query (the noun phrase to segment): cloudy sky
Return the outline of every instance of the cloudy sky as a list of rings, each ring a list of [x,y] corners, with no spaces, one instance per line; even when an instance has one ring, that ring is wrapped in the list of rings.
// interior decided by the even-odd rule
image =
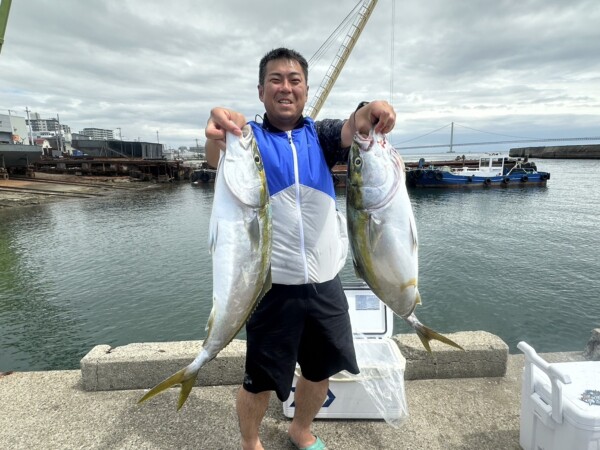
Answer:
[[[87,127],[121,129],[124,139],[156,142],[157,138],[169,147],[190,146],[204,142],[204,129],[211,107],[220,105],[236,109],[250,118],[264,111],[256,93],[258,62],[265,52],[280,45],[294,48],[310,59],[357,4],[357,0],[287,2],[272,0],[173,1],[148,0],[13,0],[0,61],[0,112],[24,116],[26,107],[48,119],[57,116],[75,132]],[[455,122],[454,143],[502,141],[518,138],[555,138],[600,136],[600,3],[596,0],[404,0],[380,0],[319,116],[346,118],[360,101],[381,98],[392,102],[398,113],[397,125],[390,138],[397,147],[448,143],[451,122]],[[315,94],[344,37],[345,32],[313,66],[309,75],[310,93]],[[464,151],[485,151],[499,146],[464,147]],[[544,143],[500,145],[499,149]]]

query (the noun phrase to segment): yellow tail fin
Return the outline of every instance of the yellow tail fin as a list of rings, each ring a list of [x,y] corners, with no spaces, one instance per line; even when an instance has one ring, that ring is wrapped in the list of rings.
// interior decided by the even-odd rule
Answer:
[[[437,340],[454,347],[460,349],[464,351],[462,347],[450,339],[435,331],[421,324],[415,326],[415,330],[422,343],[428,352],[432,353],[429,343],[432,340]]]
[[[186,374],[187,367],[177,372],[157,385],[144,395],[137,403],[141,403],[169,388],[175,385],[181,385],[181,389],[177,409],[179,411],[187,399],[195,383],[198,371]]]

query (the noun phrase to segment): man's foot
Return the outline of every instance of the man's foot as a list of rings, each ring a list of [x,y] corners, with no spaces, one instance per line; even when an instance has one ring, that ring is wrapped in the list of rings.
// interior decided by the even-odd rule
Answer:
[[[327,448],[323,441],[318,437],[315,437],[315,441],[311,444],[307,446],[302,446],[302,447],[297,443],[290,437],[289,438],[290,442],[294,445],[296,449],[301,450],[327,450]]]

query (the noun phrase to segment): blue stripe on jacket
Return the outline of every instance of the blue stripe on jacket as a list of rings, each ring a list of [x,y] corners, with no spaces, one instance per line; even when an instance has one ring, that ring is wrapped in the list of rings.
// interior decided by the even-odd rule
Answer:
[[[303,126],[292,130],[292,139],[297,152],[299,179],[300,184],[319,190],[335,199],[335,193],[332,178],[322,150],[320,146],[316,128],[312,119],[305,117]],[[292,149],[286,132],[270,132],[254,121],[248,122],[252,127],[256,141],[262,157],[268,184],[269,192],[271,196],[295,184],[294,163]]]

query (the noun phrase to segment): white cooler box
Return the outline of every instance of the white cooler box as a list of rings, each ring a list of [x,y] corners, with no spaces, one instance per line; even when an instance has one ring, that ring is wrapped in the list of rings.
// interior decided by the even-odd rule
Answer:
[[[404,392],[404,374],[406,362],[395,342],[390,339],[393,333],[393,312],[375,296],[365,284],[352,284],[344,287],[349,306],[350,317],[354,333],[360,333],[354,340],[360,372],[357,376],[344,371],[330,378],[330,384],[328,394],[323,406],[316,417],[324,419],[383,419],[395,421],[407,417],[407,410]],[[386,407],[385,418],[380,412],[364,385],[359,380],[367,378],[370,387],[385,392],[386,379],[381,378],[381,372],[392,374],[393,381],[401,383],[401,392],[397,392],[400,401],[394,401]],[[283,414],[290,419],[294,414],[294,393],[300,370],[297,366],[290,397],[283,404]]]
[[[520,446],[526,450],[600,450],[600,362],[591,361],[549,364],[539,356],[531,346],[521,341],[517,346],[525,355],[525,366],[522,383],[520,430]]]

